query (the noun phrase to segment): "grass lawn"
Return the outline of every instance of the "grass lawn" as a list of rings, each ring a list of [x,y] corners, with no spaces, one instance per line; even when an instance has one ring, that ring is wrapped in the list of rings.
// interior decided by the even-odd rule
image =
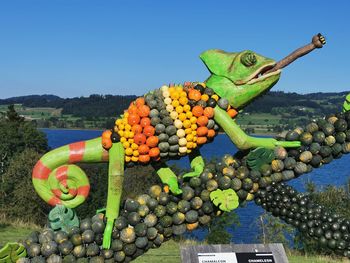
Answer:
[[[132,262],[139,263],[181,263],[180,252],[180,243],[179,243],[172,240],[165,243],[159,248],[150,250],[142,256],[138,258]],[[33,231],[33,228],[28,226],[23,226],[15,227],[8,224],[4,224],[0,223],[0,247],[4,245],[7,242],[12,242],[17,241],[26,237],[29,233]],[[301,263],[299,262],[308,263],[331,263],[350,262],[348,259],[337,259],[321,256],[310,256],[300,255],[294,252],[290,253],[290,251],[287,255],[290,263]],[[192,241],[185,241],[182,245],[192,245],[195,243]]]

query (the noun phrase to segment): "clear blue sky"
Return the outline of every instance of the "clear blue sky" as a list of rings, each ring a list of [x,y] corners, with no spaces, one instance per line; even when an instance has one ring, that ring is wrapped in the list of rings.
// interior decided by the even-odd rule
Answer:
[[[307,44],[315,33],[321,32],[327,37],[327,45],[291,65],[283,71],[281,78],[273,90],[293,91],[302,93],[350,90],[350,14],[350,1],[262,1],[206,1],[126,1],[38,0],[26,1],[9,0],[0,2],[0,98],[32,94],[55,94],[63,97],[84,96],[91,94],[133,94],[140,95],[165,83],[176,82],[205,80],[208,75],[207,70],[198,57],[202,51],[213,48],[223,49],[229,51],[253,50],[261,54],[278,60],[303,44]]]

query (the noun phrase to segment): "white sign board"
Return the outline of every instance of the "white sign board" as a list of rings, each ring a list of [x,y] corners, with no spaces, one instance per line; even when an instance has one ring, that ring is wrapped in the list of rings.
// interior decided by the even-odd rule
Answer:
[[[229,252],[225,253],[198,253],[198,259],[199,263],[237,263],[237,261],[236,254],[232,252]]]

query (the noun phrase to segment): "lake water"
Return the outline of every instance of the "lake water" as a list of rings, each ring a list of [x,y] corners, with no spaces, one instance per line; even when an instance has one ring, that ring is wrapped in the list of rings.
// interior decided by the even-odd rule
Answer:
[[[290,185],[300,191],[304,191],[304,185],[309,181],[314,182],[317,186],[322,187],[332,184],[339,186],[343,185],[347,182],[350,175],[350,171],[349,167],[350,161],[350,155],[345,155],[340,159],[320,168],[316,169],[310,173],[302,176],[289,182]],[[239,217],[240,225],[229,231],[233,233],[233,237],[232,241],[236,243],[251,243],[256,241],[255,238],[259,233],[257,231],[256,219],[265,211],[260,207],[256,206],[253,202],[249,202],[246,207],[235,209]],[[73,142],[95,138],[101,135],[102,131],[96,130],[84,130],[42,129],[47,136],[49,145],[52,149]],[[201,149],[201,153],[203,157],[209,159],[215,157],[220,157],[227,153],[233,154],[238,150],[225,134],[220,134],[215,138],[214,143],[203,145]],[[189,167],[189,163],[188,158],[185,157],[177,161],[170,162],[186,168]],[[206,230],[198,230],[191,234],[201,240],[205,235]]]

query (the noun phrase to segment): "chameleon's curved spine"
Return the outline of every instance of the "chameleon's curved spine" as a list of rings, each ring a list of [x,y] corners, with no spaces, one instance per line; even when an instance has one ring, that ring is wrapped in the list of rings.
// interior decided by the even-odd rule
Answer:
[[[104,162],[108,161],[108,153],[102,146],[101,137],[93,139],[74,143],[63,146],[46,153],[36,164],[33,170],[32,177],[33,184],[36,191],[42,199],[52,206],[59,204],[65,205],[66,207],[73,208],[84,202],[89,193],[90,187],[89,181],[84,171],[73,163],[84,162]]]

